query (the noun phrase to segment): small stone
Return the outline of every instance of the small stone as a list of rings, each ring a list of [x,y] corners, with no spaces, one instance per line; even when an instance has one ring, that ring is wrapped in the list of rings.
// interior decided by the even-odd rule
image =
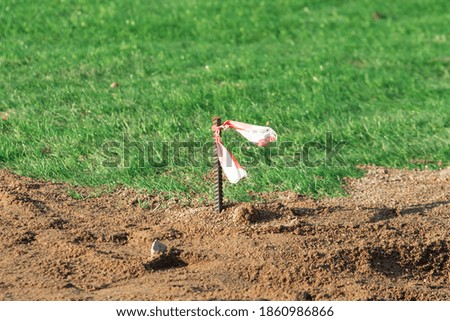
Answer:
[[[157,239],[153,242],[153,243],[151,247],[151,255],[152,259],[155,258],[159,257],[167,252],[167,246],[161,242]]]
[[[119,83],[117,82],[113,82],[110,86],[111,88],[115,88],[119,87]]]

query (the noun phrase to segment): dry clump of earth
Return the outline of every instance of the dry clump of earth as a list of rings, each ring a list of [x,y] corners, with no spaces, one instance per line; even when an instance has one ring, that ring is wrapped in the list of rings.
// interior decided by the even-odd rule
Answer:
[[[450,168],[435,170],[400,170],[366,166],[367,174],[361,179],[349,179],[346,185],[348,196],[316,200],[290,192],[259,195],[264,200],[251,204],[229,204],[221,214],[216,213],[213,206],[182,206],[158,196],[141,195],[133,189],[120,188],[113,192],[95,193],[88,189],[77,189],[77,195],[95,195],[90,197],[74,198],[69,185],[17,176],[5,170],[0,170],[0,300],[297,300],[450,300],[450,263],[449,258],[450,224]],[[151,258],[151,244],[157,239],[168,247],[160,256]]]

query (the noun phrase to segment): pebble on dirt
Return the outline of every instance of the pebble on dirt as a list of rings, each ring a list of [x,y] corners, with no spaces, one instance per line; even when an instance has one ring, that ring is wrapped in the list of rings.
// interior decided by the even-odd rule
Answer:
[[[166,253],[167,251],[167,246],[161,242],[157,239],[153,242],[153,243],[151,247],[151,257],[152,259],[157,258]]]

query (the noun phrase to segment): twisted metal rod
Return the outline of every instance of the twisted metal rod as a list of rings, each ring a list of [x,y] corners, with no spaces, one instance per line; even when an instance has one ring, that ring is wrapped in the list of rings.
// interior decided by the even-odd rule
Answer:
[[[223,190],[222,169],[219,161],[217,145],[215,138],[215,134],[213,134],[213,138],[214,142],[213,147],[213,161],[215,180],[215,196],[216,208],[219,213],[223,210]],[[212,119],[214,126],[221,126],[221,118],[217,116]]]

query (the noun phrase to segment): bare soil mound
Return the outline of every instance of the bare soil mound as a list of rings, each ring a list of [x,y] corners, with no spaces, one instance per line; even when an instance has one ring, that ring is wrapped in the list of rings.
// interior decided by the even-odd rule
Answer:
[[[347,180],[348,197],[316,200],[287,192],[260,196],[265,200],[258,203],[230,205],[219,215],[210,207],[180,206],[174,201],[169,203],[158,197],[144,196],[131,189],[120,189],[105,195],[77,200],[71,197],[70,186],[22,177],[0,170],[0,300],[220,300],[248,299],[291,300],[450,300],[450,168],[433,171],[414,171],[367,167],[368,173],[364,178]],[[150,259],[150,246],[156,238],[168,246],[168,254],[156,260]],[[86,188],[79,193],[90,194]]]

